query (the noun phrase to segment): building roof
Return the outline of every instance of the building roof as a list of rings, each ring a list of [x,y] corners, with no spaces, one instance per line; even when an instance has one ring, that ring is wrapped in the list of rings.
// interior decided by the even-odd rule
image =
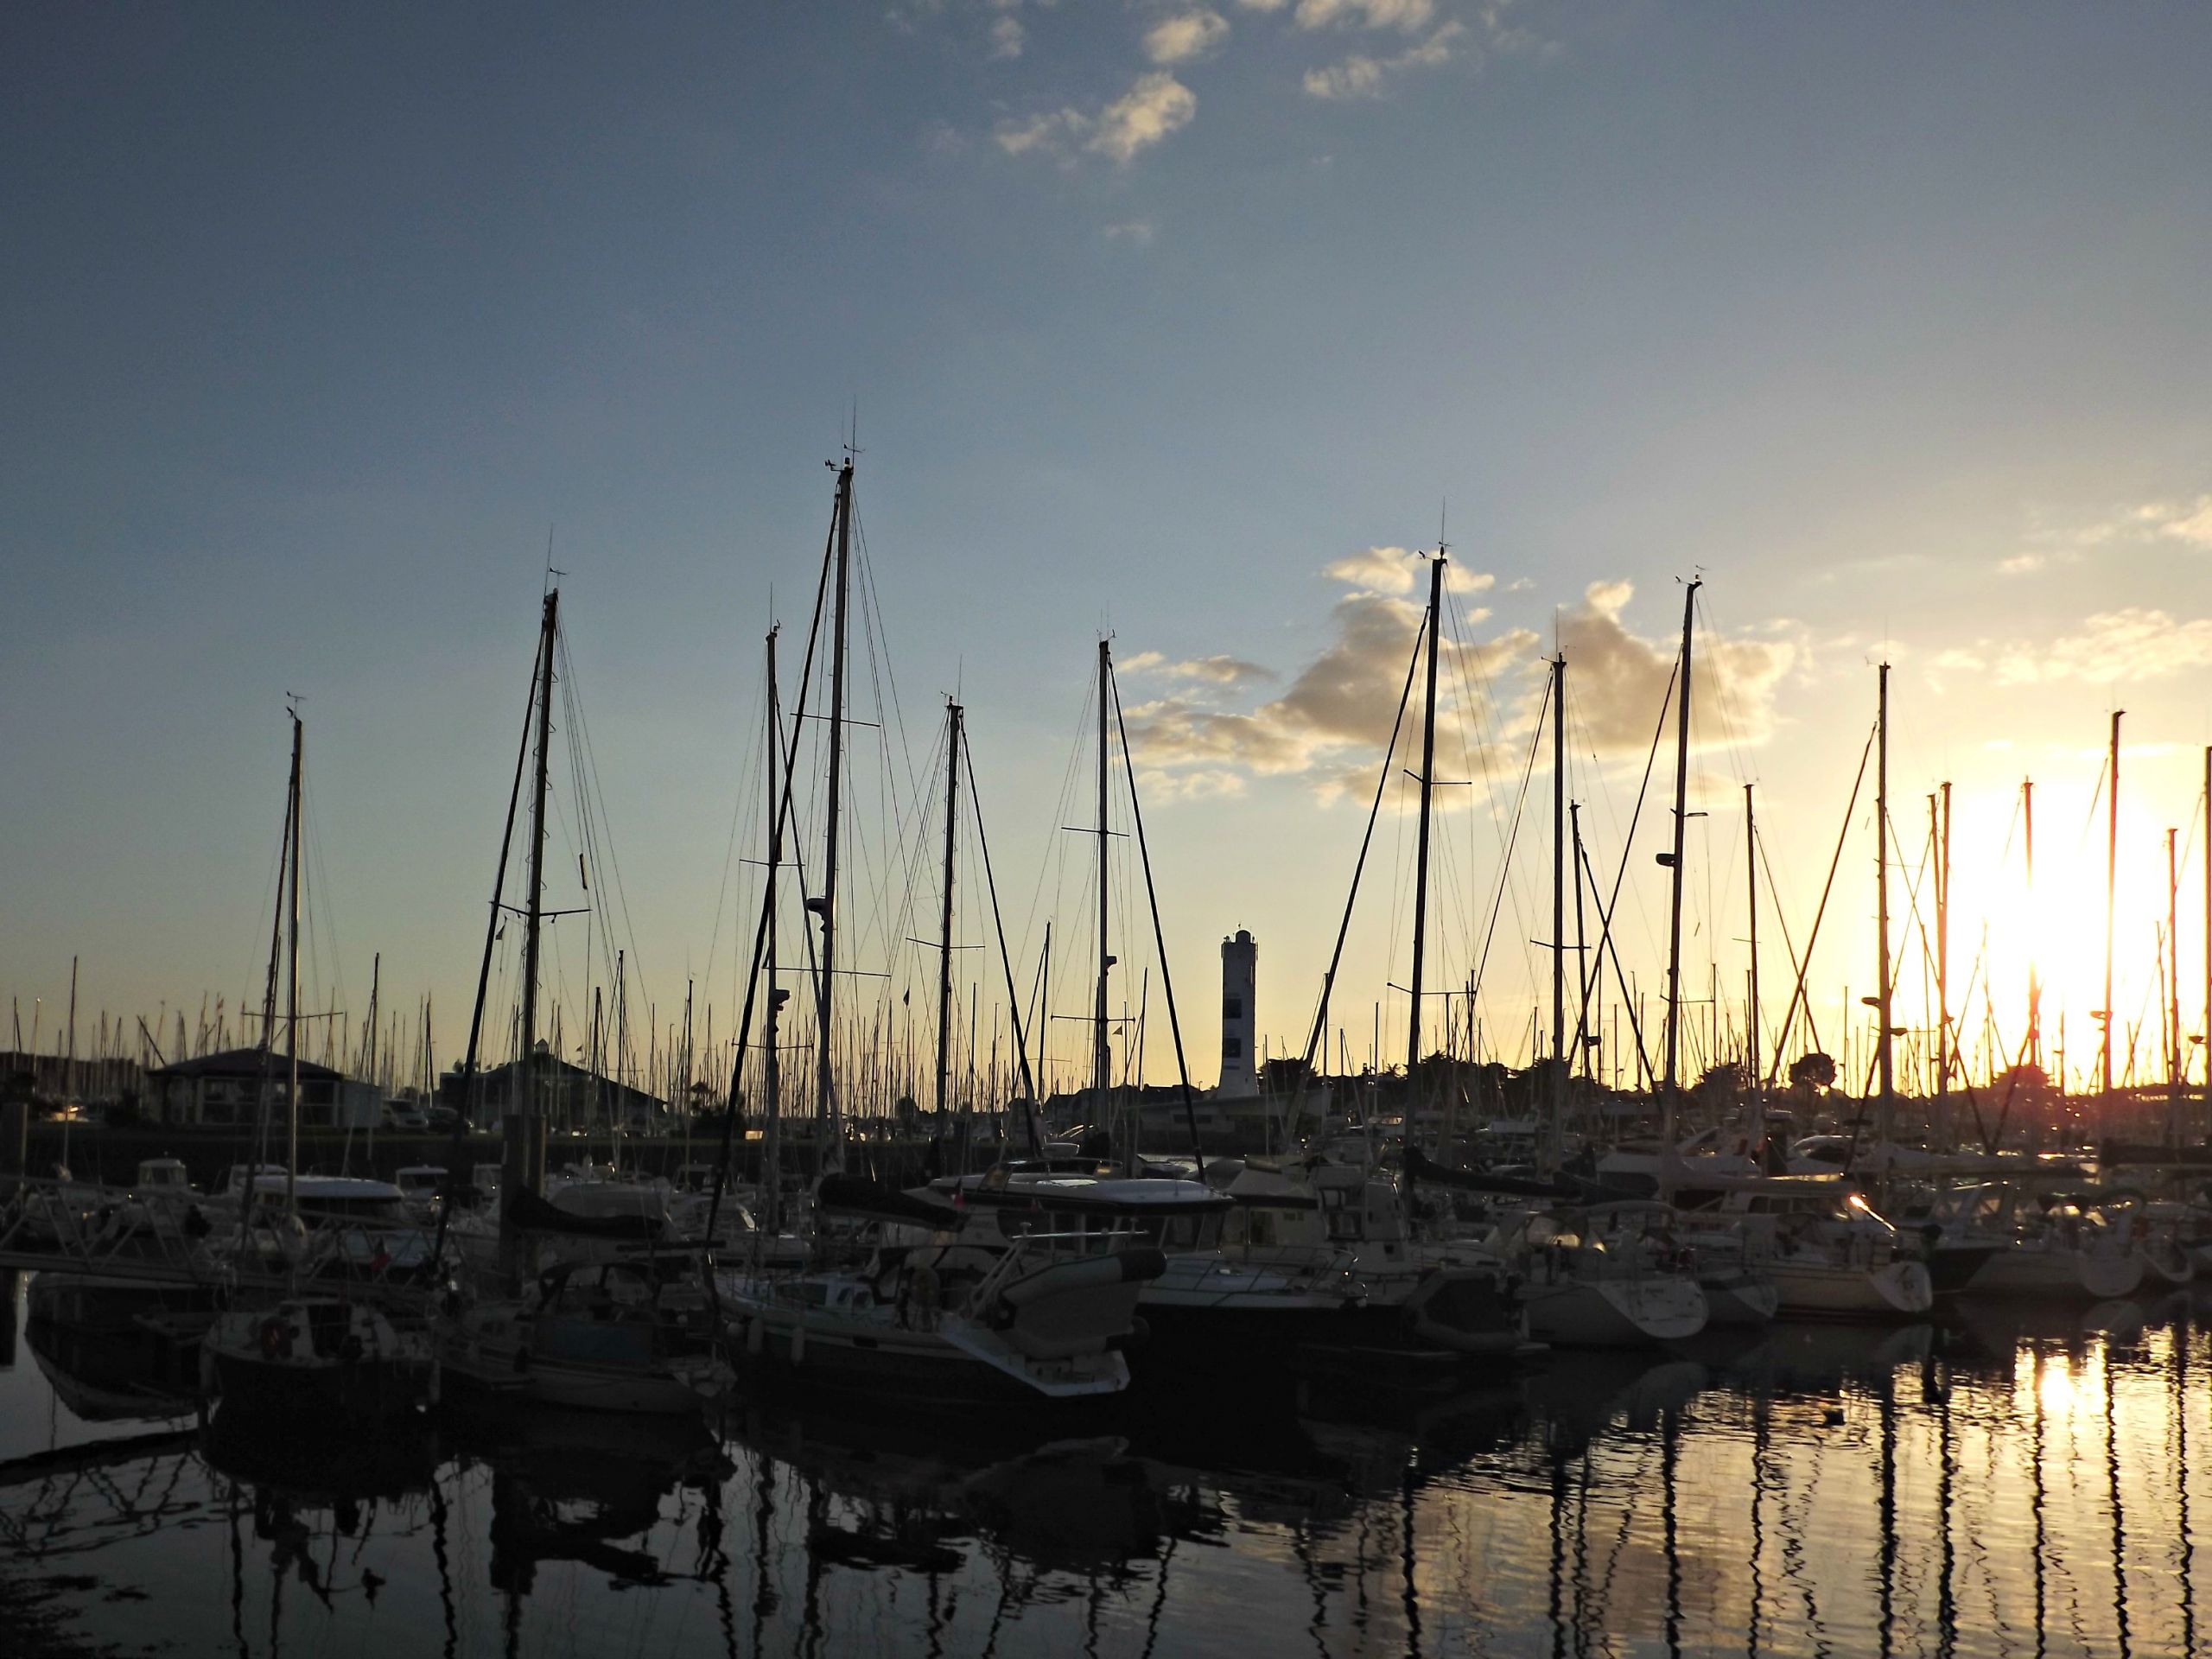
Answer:
[[[238,1048],[184,1059],[167,1066],[156,1068],[148,1074],[151,1080],[213,1078],[236,1078],[259,1079],[267,1063],[272,1080],[280,1080],[288,1074],[290,1062],[280,1053],[265,1057],[259,1046]],[[303,1081],[342,1081],[341,1072],[302,1058],[298,1063],[299,1075]]]

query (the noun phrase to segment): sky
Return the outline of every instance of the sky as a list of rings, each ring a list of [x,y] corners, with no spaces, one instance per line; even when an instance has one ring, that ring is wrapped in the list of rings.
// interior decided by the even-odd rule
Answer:
[[[1548,737],[1529,760],[1553,650],[1568,659],[1569,787],[1610,892],[1681,627],[1683,582],[1700,575],[1685,983],[1743,996],[1742,785],[1754,785],[1773,886],[1762,891],[1767,1025],[1794,975],[1773,933],[1802,946],[1875,709],[1876,666],[1892,664],[1891,766],[1901,1019],[1921,1022],[1927,795],[1952,783],[1954,1001],[2011,1052],[2031,953],[2069,1021],[2069,1067],[2093,1059],[2102,952],[2103,809],[2108,716],[2125,711],[2114,1001],[2157,1065],[2165,830],[2180,831],[2183,1023],[2203,1028],[2203,746],[2212,741],[2212,12],[2190,6],[1702,4],[1639,0],[892,0],[892,4],[214,10],[26,3],[0,16],[0,979],[41,1047],[67,993],[72,957],[90,1011],[194,1018],[259,983],[266,951],[292,693],[307,723],[312,1005],[365,1013],[374,955],[398,1010],[428,994],[449,1064],[469,1005],[548,562],[560,575],[572,692],[588,722],[638,1024],[668,1025],[690,980],[726,1035],[758,899],[763,636],[780,622],[787,702],[802,649],[835,478],[822,463],[857,449],[870,596],[855,786],[880,829],[853,880],[908,895],[845,925],[857,1003],[931,1002],[932,751],[947,694],[965,708],[995,874],[1026,988],[1053,922],[1056,1015],[1081,1014],[1089,823],[1084,709],[1102,632],[1122,685],[1192,1071],[1214,1071],[1217,944],[1235,927],[1261,939],[1260,1028],[1274,1052],[1302,1048],[1427,590],[1420,551],[1448,544],[1450,601],[1430,983],[1458,986],[1480,964],[1484,1051],[1524,1058],[1530,1006],[1548,993],[1551,846]],[[1411,912],[1409,789],[1402,750],[1377,830],[1331,1023],[1339,1052],[1402,1058]],[[1871,795],[1861,794],[1808,973],[1825,1042],[1876,963]],[[1670,754],[1627,848],[1617,938],[1634,986],[1656,1006]],[[1146,1075],[1173,1075],[1148,925],[1116,838],[1116,1001],[1142,1005]],[[957,876],[961,982],[977,1025],[1003,981],[989,973],[988,911]],[[597,969],[569,922],[557,989],[573,1049]],[[2037,886],[2024,887],[2018,790],[2036,779]],[[574,865],[575,810],[556,824],[549,863]],[[1055,1020],[1053,1053],[1079,1066],[1080,1025]]]

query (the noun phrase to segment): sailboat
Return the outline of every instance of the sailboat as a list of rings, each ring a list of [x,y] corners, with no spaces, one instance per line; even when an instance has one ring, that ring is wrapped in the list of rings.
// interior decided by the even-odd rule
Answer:
[[[1120,1393],[1129,1381],[1124,1351],[1135,1328],[1139,1289],[1164,1268],[1160,1252],[1141,1246],[1097,1253],[1083,1238],[1026,1237],[989,1255],[958,1244],[959,1211],[842,1174],[840,1114],[831,1063],[837,976],[838,863],[855,464],[849,455],[839,468],[823,588],[830,603],[830,677],[823,893],[807,905],[818,924],[815,1078],[821,1174],[813,1198],[817,1220],[853,1229],[865,1261],[779,1278],[755,1269],[726,1274],[715,1283],[733,1349],[753,1374],[911,1400],[1075,1399]],[[795,727],[772,817],[768,886],[740,1030],[749,1030],[764,963],[772,968],[774,872],[788,812],[798,734]],[[957,779],[965,758],[957,702],[948,707],[945,953],[940,983],[939,1079],[943,1089],[949,998],[950,899]],[[766,1185],[779,1185],[780,1120],[772,1022],[779,995],[771,981],[764,1058],[766,1062]],[[803,686],[823,620],[818,601]],[[923,1243],[908,1242],[899,1230],[919,1230]]]
[[[202,1387],[221,1394],[223,1417],[385,1418],[412,1410],[436,1389],[436,1363],[427,1333],[397,1328],[384,1311],[341,1288],[327,1292],[293,1292],[270,1307],[233,1307],[217,1317],[202,1340]],[[297,1216],[298,1116],[298,975],[303,728],[295,711],[286,817],[287,896],[284,911],[289,938],[287,1052],[289,1065],[283,1201],[287,1215]],[[272,1021],[276,957],[272,949],[264,1032]],[[242,1229],[250,1215],[252,1182],[242,1199]]]
[[[1703,1330],[1710,1319],[1707,1299],[1696,1279],[1685,1271],[1686,1255],[1668,1236],[1675,1213],[1670,1206],[1649,1201],[1625,1201],[1524,1212],[1498,1230],[1491,1243],[1519,1273],[1530,1338],[1549,1344],[1579,1347],[1644,1347],[1687,1339]]]

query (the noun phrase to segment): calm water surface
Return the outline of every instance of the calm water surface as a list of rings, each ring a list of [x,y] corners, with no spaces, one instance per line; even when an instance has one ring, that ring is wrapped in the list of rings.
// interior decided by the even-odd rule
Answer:
[[[2212,1652],[2191,1588],[2212,1440],[2212,1295],[2032,1319],[2004,1306],[1909,1330],[1785,1327],[1662,1358],[1563,1357],[1465,1395],[1408,1400],[1373,1387],[1314,1387],[1065,1430],[1013,1421],[881,1419],[759,1405],[681,1426],[504,1408],[388,1444],[247,1441],[206,1430],[129,1349],[88,1349],[22,1326],[20,1287],[0,1341],[0,1619],[32,1608],[54,1650],[276,1656],[927,1654],[2171,1655]]]

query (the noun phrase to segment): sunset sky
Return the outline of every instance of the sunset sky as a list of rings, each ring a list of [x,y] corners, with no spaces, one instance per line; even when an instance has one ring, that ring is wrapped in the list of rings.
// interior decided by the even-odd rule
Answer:
[[[773,620],[795,678],[841,447],[857,413],[859,503],[881,645],[861,653],[865,869],[883,892],[919,861],[912,914],[845,911],[870,1007],[933,975],[935,855],[926,804],[943,696],[966,707],[1009,941],[1026,988],[1054,917],[1054,1012],[1087,1005],[1089,815],[1078,748],[1097,638],[1110,632],[1194,1071],[1211,1082],[1218,1051],[1217,949],[1240,925],[1261,940],[1261,1026],[1277,1048],[1302,1043],[1426,592],[1419,550],[1448,543],[1454,579],[1432,984],[1462,984],[1491,938],[1483,989],[1486,1041],[1522,1058],[1531,999],[1548,971],[1548,739],[1499,905],[1497,871],[1555,645],[1569,663],[1569,785],[1609,886],[1681,626],[1681,580],[1701,573],[1686,979],[1744,995],[1742,785],[1756,785],[1783,918],[1802,949],[1875,709],[1876,663],[1893,671],[1892,807],[1902,1017],[1917,1022],[1926,797],[1954,785],[1954,1001],[2019,1037],[2029,951],[2050,980],[2070,1065],[2093,1071],[2101,1001],[2104,818],[2094,801],[2114,708],[2125,709],[2116,1005],[2154,1074],[2165,834],[2181,830],[2183,1023],[2204,1020],[2203,764],[2212,738],[2212,10],[2199,6],[1680,4],[1651,0],[876,0],[868,4],[464,9],[16,5],[0,15],[0,984],[49,1047],[73,953],[83,957],[79,1046],[103,1010],[198,1007],[256,986],[266,946],[291,692],[307,720],[317,904],[311,999],[359,1017],[379,950],[388,999],[436,1001],[439,1059],[457,1054],[515,747],[550,539],[626,915],[617,929],[664,1027],[694,977],[726,1034],[759,873],[761,639]],[[1337,1006],[1353,1060],[1403,1058],[1411,794],[1388,793]],[[1874,841],[1867,794],[1847,846],[1811,973],[1826,1038],[1849,995],[1872,990]],[[1618,933],[1655,1009],[1665,958],[1663,753],[1624,887]],[[559,776],[548,903],[581,904],[570,778]],[[576,923],[556,991],[572,1038],[585,1005]],[[2037,782],[2037,905],[2027,902],[2018,787]],[[1149,925],[1133,908],[1116,927],[1133,1007]],[[1764,995],[1788,999],[1788,956],[1763,932]],[[1147,1076],[1172,1073],[1158,1003],[1147,1024]],[[1077,1065],[1082,1028],[1056,1022],[1054,1051]],[[963,941],[988,937],[964,885]]]

